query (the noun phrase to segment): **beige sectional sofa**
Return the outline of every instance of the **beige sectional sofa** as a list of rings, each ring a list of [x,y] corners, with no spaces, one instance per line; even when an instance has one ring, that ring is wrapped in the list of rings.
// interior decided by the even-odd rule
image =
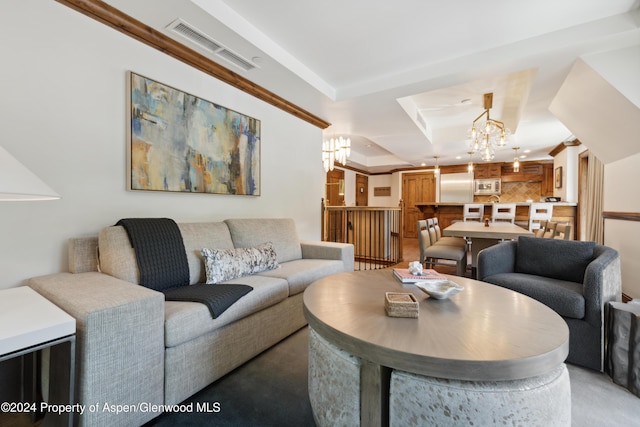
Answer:
[[[223,282],[249,285],[254,289],[241,298],[215,319],[204,304],[192,302],[165,301],[163,293],[139,285],[139,273],[135,254],[123,226],[105,227],[97,237],[75,238],[69,241],[69,272],[33,278],[28,282],[31,287],[75,317],[77,324],[76,375],[76,401],[82,404],[125,408],[128,412],[100,410],[77,415],[76,424],[84,426],[129,426],[140,425],[154,418],[162,408],[151,406],[177,404],[305,325],[302,304],[303,291],[315,280],[327,275],[354,270],[353,245],[324,242],[299,241],[294,220],[283,218],[258,218],[254,219],[230,219],[222,222],[178,224],[186,250],[191,284],[206,282],[206,277],[201,248],[225,249],[248,248],[271,242],[276,251],[279,268]]]

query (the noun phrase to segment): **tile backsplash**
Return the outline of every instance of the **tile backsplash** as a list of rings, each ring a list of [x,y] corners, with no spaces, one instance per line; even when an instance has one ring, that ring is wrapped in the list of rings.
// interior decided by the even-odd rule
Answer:
[[[502,182],[502,191],[500,197],[500,202],[523,202],[527,200],[532,200],[536,202],[540,201],[541,195],[541,182],[537,181],[538,182]],[[481,195],[483,196],[474,196],[474,202],[486,202],[490,196]]]

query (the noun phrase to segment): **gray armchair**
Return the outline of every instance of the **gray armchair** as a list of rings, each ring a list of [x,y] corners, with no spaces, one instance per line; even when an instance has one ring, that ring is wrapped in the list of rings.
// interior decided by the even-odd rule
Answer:
[[[570,333],[568,362],[601,371],[604,366],[605,336],[605,306],[610,301],[621,301],[621,281],[620,260],[617,250],[590,242],[535,238],[522,235],[517,241],[504,242],[483,250],[478,254],[477,267],[478,279],[520,292],[541,302],[553,309],[567,322]]]

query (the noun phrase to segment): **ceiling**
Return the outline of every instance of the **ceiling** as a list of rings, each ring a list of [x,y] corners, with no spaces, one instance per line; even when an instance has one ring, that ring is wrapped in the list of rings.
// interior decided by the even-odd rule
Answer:
[[[353,146],[348,166],[373,173],[435,164],[434,156],[439,156],[439,165],[468,162],[469,143],[467,136],[472,120],[482,113],[483,93],[493,93],[492,118],[503,121],[513,134],[508,147],[496,152],[495,161],[512,161],[516,145],[527,160],[551,159],[549,152],[561,142],[573,139],[572,132],[549,111],[549,107],[578,58],[640,44],[640,8],[638,0],[541,0],[534,2],[497,0],[444,2],[433,0],[324,0],[315,2],[295,0],[135,0],[105,0],[111,5],[261,86],[331,123],[324,136],[350,136]],[[178,21],[239,56],[253,69],[244,70],[171,29]]]

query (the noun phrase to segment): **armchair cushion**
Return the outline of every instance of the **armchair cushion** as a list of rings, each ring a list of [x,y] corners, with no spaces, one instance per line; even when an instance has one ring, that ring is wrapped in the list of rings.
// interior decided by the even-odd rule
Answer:
[[[594,257],[593,250],[596,242],[588,241],[558,241],[550,246],[546,240],[533,237],[523,236],[518,239],[515,272],[543,276],[564,281],[583,283],[585,270]]]
[[[490,282],[505,288],[521,293],[539,301],[552,309],[560,315],[564,317],[579,319],[583,319],[585,315],[585,299],[582,293],[583,284],[534,275],[518,273],[502,273],[490,276]]]

